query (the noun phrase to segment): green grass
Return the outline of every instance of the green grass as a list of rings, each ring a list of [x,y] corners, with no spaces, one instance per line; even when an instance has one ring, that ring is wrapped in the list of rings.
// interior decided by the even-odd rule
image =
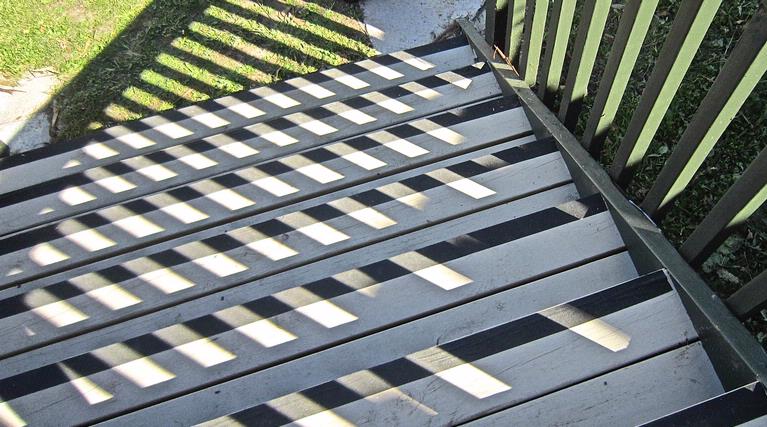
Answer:
[[[767,144],[767,108],[767,79],[762,79],[688,188],[677,201],[676,206],[663,220],[661,228],[672,243],[679,246],[757,155]],[[759,0],[724,1],[652,144],[640,171],[628,190],[629,197],[638,202],[643,198],[682,134],[695,111],[706,94],[741,34],[744,26],[759,4]],[[767,267],[767,216],[763,207],[751,219],[743,230],[733,235],[703,266],[701,275],[721,297],[727,297]],[[621,140],[638,102],[681,1],[677,0],[661,0],[655,17],[603,152],[603,163],[609,165],[617,147],[616,141]],[[588,111],[598,84],[620,16],[620,8],[614,8],[609,19],[601,53],[590,86],[591,97],[586,99],[584,111]],[[767,315],[746,322],[762,344],[767,344]],[[582,129],[587,115],[583,114],[580,123]]]
[[[58,139],[69,139],[111,124],[137,119],[158,112],[364,58],[375,53],[360,23],[361,13],[357,5],[335,0],[293,0],[252,2],[243,0],[144,0],[132,2],[109,2],[100,0],[20,1],[0,0],[0,21],[14,24],[0,28],[0,72],[7,79],[18,78],[24,71],[48,66],[59,72],[63,85],[53,101],[58,119],[53,129]]]

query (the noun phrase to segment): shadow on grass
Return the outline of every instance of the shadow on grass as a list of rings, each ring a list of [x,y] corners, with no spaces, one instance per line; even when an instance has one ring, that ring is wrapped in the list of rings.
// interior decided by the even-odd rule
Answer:
[[[76,138],[96,129],[149,116],[158,112],[183,106],[364,58],[374,53],[359,21],[361,17],[358,6],[335,0],[297,0],[252,2],[244,0],[183,1],[173,0],[155,0],[81,72],[52,99],[55,118],[52,131],[53,141]]]

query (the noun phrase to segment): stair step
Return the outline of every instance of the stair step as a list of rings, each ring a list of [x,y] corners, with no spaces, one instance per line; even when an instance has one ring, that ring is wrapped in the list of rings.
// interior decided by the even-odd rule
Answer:
[[[529,142],[530,125],[516,99],[502,98],[430,116],[426,121],[440,125],[440,132],[462,138],[459,142],[449,143],[424,131],[414,130],[424,119],[325,146],[181,187],[94,211],[90,213],[0,239],[0,289],[142,247],[147,245],[226,223],[409,169],[425,165],[508,139],[516,139],[518,143]],[[314,171],[298,168],[302,161],[312,158]],[[319,176],[323,171],[328,179]],[[550,143],[549,150],[556,151]]]
[[[239,223],[187,237],[187,243],[173,242],[146,248],[121,259],[110,259],[100,265],[90,265],[83,268],[86,273],[76,276],[71,274],[59,282],[32,290],[42,283],[30,282],[21,287],[28,292],[0,299],[0,338],[5,343],[0,354],[5,355],[126,318],[263,277],[298,266],[503,203],[506,219],[575,199],[577,195],[561,156],[551,141],[534,141],[520,146],[520,141],[512,141],[481,153],[474,153],[401,176],[395,176],[346,194],[332,193],[325,203],[314,203],[301,209],[294,206],[279,215],[271,213],[249,218]],[[122,296],[123,302],[115,301]]]
[[[767,391],[761,383],[756,382],[719,395],[706,400],[702,399],[698,402],[692,402],[690,406],[668,414],[644,425],[648,427],[665,426],[691,426],[750,425],[763,426],[767,416]]]
[[[467,66],[475,62],[474,54],[464,38],[460,37],[437,43],[373,58],[242,92],[106,129],[76,140],[52,146],[7,159],[0,163],[0,195],[129,158],[205,138],[234,129],[252,125],[348,98]],[[35,173],[29,174],[29,167],[35,167]]]
[[[0,200],[0,235],[4,235],[169,189],[190,182],[204,179],[346,138],[359,135],[500,95],[500,90],[488,66],[477,65],[439,74],[415,81],[426,89],[420,92],[407,85],[396,86],[260,123],[221,134],[91,169],[56,180],[25,188],[23,192],[13,193]],[[423,125],[430,126],[427,120]]]
[[[696,343],[669,351],[648,359],[546,395],[469,423],[470,427],[481,427],[523,425],[550,426],[638,425],[662,415],[709,398],[722,392],[722,387],[701,344]]]
[[[678,298],[664,277],[627,282],[565,303],[550,300],[551,292],[520,295],[526,290],[534,291],[538,284],[527,285],[497,294],[323,351],[260,371],[113,419],[104,424],[156,424],[160,421],[188,424],[210,421],[210,425],[228,422],[278,424],[323,422],[329,424],[418,425],[457,424],[498,409],[635,362],[655,353],[680,346],[696,335]],[[596,331],[597,326],[610,332]]]

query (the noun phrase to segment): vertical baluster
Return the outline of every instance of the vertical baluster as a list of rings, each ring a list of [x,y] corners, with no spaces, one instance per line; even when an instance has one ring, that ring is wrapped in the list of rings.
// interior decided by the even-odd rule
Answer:
[[[522,44],[522,36],[524,27],[525,15],[527,0],[509,0],[508,5],[506,32],[507,49],[506,54],[510,61],[517,65]]]
[[[767,269],[760,274],[732,295],[725,301],[736,316],[742,319],[757,313],[760,309],[764,308],[767,302]]]
[[[495,33],[496,11],[496,0],[486,0],[485,3],[485,39],[487,43],[491,46],[495,45],[495,41],[494,37]]]
[[[732,187],[725,194],[684,243],[680,249],[680,253],[686,258],[691,265],[699,265],[709,257],[735,228],[744,223],[767,199],[767,149],[764,149]]]
[[[584,146],[595,158],[599,158],[603,144],[621,101],[651,22],[658,0],[627,0],[605,70],[603,74],[581,142]]]
[[[629,184],[635,170],[641,162],[701,43],[721,3],[721,0],[685,0],[680,5],[671,30],[662,48],[638,107],[634,112],[627,128],[626,134],[617,151],[611,169],[611,174],[621,187]]]
[[[559,118],[570,131],[574,131],[581,109],[583,100],[587,94],[587,89],[610,8],[611,0],[587,0],[582,9],[578,32],[573,49],[573,53],[567,76],[562,100],[559,111]]]
[[[647,213],[656,218],[661,217],[680,193],[684,190],[707,156],[767,69],[767,14],[762,6],[747,24],[742,36],[704,99],[646,197],[641,206]]]
[[[575,10],[576,2],[572,0],[555,0],[549,24],[545,56],[542,63],[541,70],[540,84],[538,95],[547,106],[551,107],[554,97],[559,88],[566,51],[573,20]]]
[[[547,17],[549,4],[548,0],[534,0],[532,5],[528,4],[528,8],[525,19],[525,25],[522,50],[520,56],[520,71],[526,83],[530,86],[534,86],[536,82],[542,47],[544,31]],[[533,8],[532,12],[528,9]]]

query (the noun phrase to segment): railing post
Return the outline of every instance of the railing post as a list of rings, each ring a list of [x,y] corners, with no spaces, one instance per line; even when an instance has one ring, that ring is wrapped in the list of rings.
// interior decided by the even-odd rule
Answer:
[[[527,0],[509,0],[508,7],[506,29],[506,44],[507,48],[506,55],[512,63],[518,63],[522,42],[522,36],[524,28],[525,17],[525,13],[527,5]]]
[[[495,41],[496,11],[496,0],[485,0],[485,39],[487,43],[491,46],[493,46]]]
[[[523,43],[520,55],[520,64],[519,71],[522,77],[529,86],[534,86],[536,82],[542,47],[544,31],[547,17],[549,4],[548,0],[533,0],[532,5],[528,2],[525,20]]]
[[[559,119],[570,131],[574,131],[582,106],[582,102],[586,95],[589,82],[611,5],[611,0],[587,0],[582,9],[577,37],[574,43],[573,53],[566,80],[565,89],[559,111]]]
[[[552,103],[554,96],[559,89],[566,51],[573,20],[576,2],[572,0],[555,0],[548,29],[548,33],[545,56],[542,64],[539,90],[538,95],[548,107],[552,107]]]
[[[736,317],[743,319],[755,314],[767,304],[767,270],[765,270],[728,298],[726,302]]]
[[[684,243],[680,249],[680,253],[694,266],[701,264],[709,257],[735,228],[742,224],[767,200],[767,148],[762,151],[736,182],[725,194]]]
[[[721,0],[685,0],[680,5],[671,30],[663,46],[638,106],[633,113],[624,138],[617,151],[611,169],[611,174],[618,184],[625,187],[630,181],[635,170],[640,164],[700,45],[721,3]]]
[[[743,34],[688,126],[646,197],[641,206],[650,215],[656,218],[662,216],[675,199],[686,187],[720,137],[724,132],[762,76],[767,70],[767,13],[762,5],[743,30]]]
[[[627,0],[605,70],[601,80],[581,142],[588,151],[596,158],[600,157],[602,147],[619,106],[651,22],[658,0]]]

